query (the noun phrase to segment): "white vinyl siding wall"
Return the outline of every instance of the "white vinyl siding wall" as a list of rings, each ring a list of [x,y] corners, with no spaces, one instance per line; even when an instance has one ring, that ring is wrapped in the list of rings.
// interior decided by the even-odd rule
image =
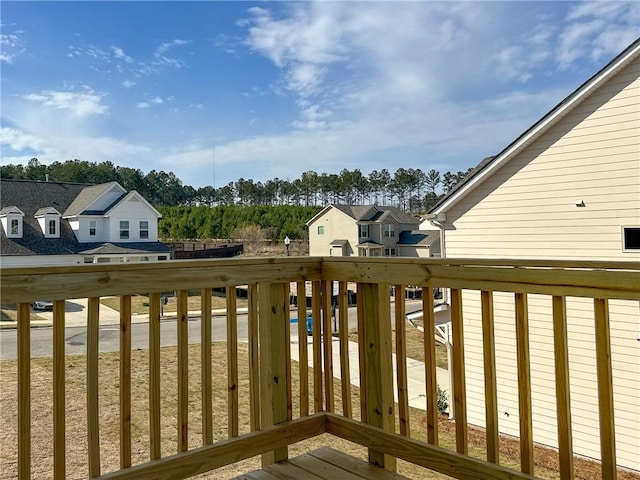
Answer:
[[[623,252],[622,226],[637,225],[640,217],[640,60],[636,59],[587,98],[530,145],[520,152],[447,211],[446,257],[576,259],[640,261],[640,252]],[[636,301],[611,301],[610,310],[617,460],[624,467],[640,470],[640,340],[640,304]],[[594,339],[593,301],[568,298],[567,304],[574,453],[600,459]],[[550,297],[531,295],[529,299],[529,313],[534,441],[557,447],[551,304]],[[498,398],[501,432],[518,435],[518,406],[513,295],[497,294],[495,298]],[[467,394],[470,424],[485,424],[479,294],[465,291],[464,315]],[[576,207],[576,201],[584,201],[585,207]]]

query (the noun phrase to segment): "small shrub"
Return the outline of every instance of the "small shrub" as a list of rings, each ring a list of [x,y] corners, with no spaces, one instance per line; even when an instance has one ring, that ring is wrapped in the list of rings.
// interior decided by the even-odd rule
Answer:
[[[445,390],[441,389],[439,385],[437,385],[437,408],[439,413],[444,413],[447,411],[448,407],[448,403],[447,394]]]

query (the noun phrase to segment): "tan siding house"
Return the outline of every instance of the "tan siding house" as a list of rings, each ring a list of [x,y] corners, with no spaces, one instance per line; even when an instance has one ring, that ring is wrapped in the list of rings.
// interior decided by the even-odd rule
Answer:
[[[441,229],[446,257],[557,259],[640,261],[638,238],[640,234],[640,40],[634,43],[498,155],[482,163],[455,189],[430,211],[445,221],[435,222]],[[610,315],[617,463],[623,467],[640,471],[640,306],[638,301],[610,301]],[[574,453],[596,459],[600,457],[597,389],[592,388],[596,381],[593,303],[583,299],[569,298],[567,302],[573,442]],[[557,447],[555,388],[551,310],[551,296],[529,295],[529,318],[534,441]],[[513,295],[495,294],[495,329],[500,431],[518,436],[518,399]],[[479,295],[466,291],[464,312],[466,383],[470,423],[484,426],[482,338]]]
[[[309,230],[309,252],[311,256],[388,256],[421,257],[440,256],[439,230],[422,231],[418,229],[420,221],[395,207],[371,205],[361,206],[339,205],[329,205],[306,223]]]

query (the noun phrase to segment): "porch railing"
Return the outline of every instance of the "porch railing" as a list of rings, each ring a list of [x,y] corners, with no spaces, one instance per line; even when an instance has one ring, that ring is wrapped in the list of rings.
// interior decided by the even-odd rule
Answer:
[[[602,478],[613,479],[617,474],[608,300],[640,300],[640,266],[636,263],[537,261],[390,259],[288,257],[66,267],[3,268],[0,278],[2,305],[15,304],[17,320],[17,439],[15,473],[19,479],[32,478],[32,440],[50,427],[53,431],[53,479],[67,478],[65,299],[88,298],[86,366],[87,456],[85,474],[92,478],[184,478],[261,454],[264,466],[287,458],[290,444],[327,432],[369,448],[369,462],[394,470],[396,457],[457,478],[531,478],[534,473],[528,306],[529,295],[548,295],[552,304],[552,313],[558,453],[561,479],[574,477],[566,302],[567,296],[592,299],[592,313],[584,321],[595,330],[598,409]],[[501,291],[513,296],[519,417],[520,471],[499,465],[498,408],[493,293]],[[211,330],[211,288],[248,285],[248,386],[240,388],[235,288],[227,288],[227,439],[214,441],[212,401],[212,373]],[[105,472],[102,467],[99,368],[100,296],[120,296],[119,355],[119,470]],[[411,425],[408,405],[403,302],[397,302],[393,320],[390,307],[390,286],[401,292],[405,285],[420,286],[423,294],[426,417],[425,442],[411,437],[419,425]],[[149,421],[148,460],[132,466],[131,295],[149,294],[148,402]],[[34,423],[32,416],[30,303],[37,299],[53,299],[53,426]],[[447,289],[453,337],[453,402],[455,406],[455,452],[439,447],[433,289]],[[161,398],[161,292],[177,292],[177,394],[175,425],[178,433],[175,453],[162,457]],[[201,440],[196,447],[189,444],[189,352],[187,295],[195,290],[201,293],[200,371],[201,375]],[[484,377],[484,399],[467,399],[465,373],[465,297],[469,290],[479,293]],[[348,358],[347,283],[356,283],[360,386],[359,416],[354,409]],[[468,402],[481,401],[485,405],[486,461],[468,455]],[[299,398],[293,399],[290,324],[292,314],[299,318]],[[289,309],[290,285],[295,283],[299,300],[311,294],[313,323],[311,359],[307,351],[306,304],[300,300],[294,313]],[[338,283],[338,344],[340,363],[333,365],[331,282]],[[249,416],[250,432],[240,432],[238,419]],[[392,324],[396,331],[396,370],[392,362]],[[249,396],[249,411],[240,411],[239,396]],[[337,385],[333,375],[339,372],[341,379]],[[336,384],[341,392],[336,405]]]

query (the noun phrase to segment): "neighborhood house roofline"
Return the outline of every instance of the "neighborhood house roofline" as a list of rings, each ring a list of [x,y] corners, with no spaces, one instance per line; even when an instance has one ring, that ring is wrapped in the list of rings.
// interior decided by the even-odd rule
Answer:
[[[24,212],[21,211],[18,207],[14,206],[8,206],[1,209],[0,210],[0,217],[3,217],[11,214],[24,216]]]
[[[65,211],[63,215],[64,218],[72,217],[80,214],[87,210],[100,198],[107,192],[110,190],[115,189],[119,190],[122,196],[126,195],[126,190],[117,182],[113,181],[104,184],[85,186]]]
[[[132,191],[120,198],[105,210],[105,216],[110,216],[113,210],[119,205],[129,200],[134,197],[148,206],[156,214],[158,218],[162,218],[162,215],[141,195],[136,191]]]
[[[486,158],[462,180],[460,184],[447,194],[431,209],[430,213],[437,214],[445,211],[459,201],[479,184],[521,151],[528,146],[573,109],[596,89],[636,58],[640,52],[640,37],[633,42],[633,43],[574,91],[537,122],[517,138],[496,156]]]
[[[395,207],[383,206],[383,207],[375,205],[367,206],[337,205],[332,204],[325,207],[307,222],[305,226],[309,226],[324,215],[328,211],[332,208],[334,208],[350,218],[360,223],[381,223],[382,219],[390,215],[399,223],[411,223],[420,224],[419,220],[414,218],[403,212]],[[368,219],[366,218],[373,209],[379,213],[376,219]]]
[[[55,208],[51,207],[47,207],[39,209],[35,212],[34,217],[39,218],[39,217],[43,217],[46,215],[53,215],[60,216],[60,214]]]

